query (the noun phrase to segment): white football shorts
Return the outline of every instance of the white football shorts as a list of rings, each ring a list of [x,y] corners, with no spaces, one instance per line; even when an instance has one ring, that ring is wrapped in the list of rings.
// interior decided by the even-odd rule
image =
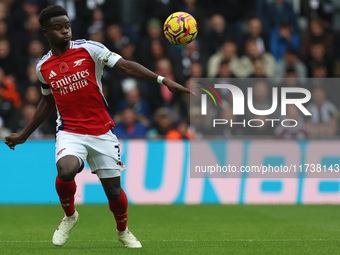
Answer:
[[[72,155],[78,157],[81,166],[87,161],[91,169],[91,172],[97,174],[99,178],[111,178],[120,176],[121,172],[127,169],[121,160],[120,153],[120,145],[116,136],[110,130],[106,133],[99,136],[77,134],[64,131],[58,131],[56,138],[56,147],[55,154],[56,162],[63,157],[67,155]]]

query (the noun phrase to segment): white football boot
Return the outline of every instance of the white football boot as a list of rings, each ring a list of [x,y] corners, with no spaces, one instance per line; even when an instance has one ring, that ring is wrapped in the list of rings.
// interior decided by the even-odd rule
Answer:
[[[117,229],[118,239],[126,248],[141,248],[142,246],[139,240],[126,228],[126,230],[124,231],[118,231]]]
[[[69,217],[65,216],[55,231],[53,237],[52,241],[54,245],[59,246],[61,246],[65,244],[68,239],[70,232],[74,226],[75,226],[79,219],[79,215],[77,211],[75,211],[75,213],[73,215]]]

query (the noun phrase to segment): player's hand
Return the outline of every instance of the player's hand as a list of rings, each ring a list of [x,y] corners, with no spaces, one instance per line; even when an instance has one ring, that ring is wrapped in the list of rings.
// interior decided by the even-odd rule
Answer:
[[[183,86],[173,81],[168,79],[164,79],[163,83],[169,90],[170,91],[174,93],[184,93],[191,94],[196,96],[195,92],[194,92]]]
[[[9,135],[10,136],[5,137],[4,141],[6,144],[10,149],[14,150],[16,145],[24,143],[27,140],[21,136],[22,135],[15,133],[13,133]]]

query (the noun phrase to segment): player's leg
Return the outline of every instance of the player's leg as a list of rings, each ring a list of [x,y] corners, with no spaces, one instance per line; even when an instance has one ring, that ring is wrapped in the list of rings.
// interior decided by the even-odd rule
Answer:
[[[128,202],[127,197],[124,191],[120,185],[120,176],[115,177],[107,178],[100,178],[103,187],[106,195],[109,201],[109,207],[114,215],[116,222],[116,227],[119,241],[120,241],[128,248],[141,248],[142,246],[138,239],[128,230],[127,225],[128,214],[127,212],[128,206]],[[100,176],[104,173],[116,172],[120,174],[120,170],[99,170],[97,174]]]
[[[127,225],[127,221],[128,217],[127,213],[128,203],[127,198],[125,192],[121,189],[120,182],[120,176],[112,178],[100,178],[100,180],[104,189],[106,195],[108,199],[110,209],[114,215],[117,225],[116,227],[118,231],[123,231],[126,229]]]
[[[117,138],[110,130],[107,133],[99,136],[89,138],[87,146],[88,152],[87,161],[93,173],[96,173],[101,182],[109,202],[109,206],[116,220],[118,238],[126,247],[133,248],[140,248],[141,244],[131,232],[127,229],[127,220],[128,216],[127,213],[128,201],[125,192],[121,189],[120,180],[121,171],[127,170],[125,166],[121,160],[119,143]]]
[[[79,170],[80,166],[80,162],[78,157],[71,155],[67,155],[57,161],[57,165],[58,173],[56,180],[56,190],[62,207],[65,213],[65,216],[55,231],[52,240],[53,243],[58,246],[65,244],[68,239],[71,230],[75,226],[79,219],[79,215],[74,206],[74,197],[76,190],[76,184],[74,178]]]
[[[54,233],[52,241],[55,245],[60,246],[66,243],[71,230],[75,225],[79,219],[79,215],[74,206],[74,197],[76,190],[76,184],[74,179],[77,173],[82,170],[87,154],[86,147],[83,145],[81,136],[66,132],[61,131],[57,133],[56,142],[56,162],[58,173],[55,184],[56,190],[60,200],[61,205],[65,213],[65,217],[64,217]]]
[[[57,165],[58,174],[56,180],[56,190],[58,194],[60,201],[66,216],[71,216],[75,213],[74,202],[74,195],[76,191],[76,184],[74,178],[77,173],[79,169],[79,160],[76,156],[68,155],[58,160]]]

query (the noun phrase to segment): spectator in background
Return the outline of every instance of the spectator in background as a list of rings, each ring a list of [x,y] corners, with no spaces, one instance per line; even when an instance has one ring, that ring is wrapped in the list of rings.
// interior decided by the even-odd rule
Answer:
[[[230,61],[228,60],[223,60],[220,64],[217,76],[215,77],[217,78],[221,78],[226,80],[226,81],[231,78],[235,78],[235,77],[232,72],[230,66]]]
[[[225,138],[229,138],[233,136],[242,134],[243,127],[239,127],[242,125],[236,125],[232,126],[231,123],[241,123],[237,120],[237,116],[233,114],[233,109],[229,103],[222,102],[224,103],[224,104],[218,117],[219,119],[223,119],[228,121],[228,123],[224,124],[218,125],[213,129],[214,133],[209,135],[222,136]]]
[[[292,48],[298,51],[299,51],[300,47],[300,38],[299,34],[292,29],[290,23],[287,21],[282,21],[277,28],[272,29],[272,31],[270,37],[270,50],[274,57],[277,62],[281,60],[284,56],[288,48]]]
[[[37,108],[41,98],[40,86],[34,85],[29,85],[26,90],[24,94],[23,101],[23,106],[21,109],[22,113],[26,108],[26,111],[30,112],[32,110],[30,109],[27,110],[28,106],[32,106],[36,108]],[[56,120],[55,122],[57,115],[55,107],[52,111],[52,112],[44,122],[40,125],[38,134],[40,135],[41,134],[45,135],[54,134],[55,132],[56,126],[55,128]],[[22,119],[22,123],[18,122],[20,125],[24,125],[25,122],[23,120],[25,118],[29,119],[31,118],[27,118],[28,113],[26,113],[27,116]],[[35,65],[34,68],[34,72],[36,75],[35,69]],[[18,128],[22,128],[22,126],[21,127]]]
[[[286,69],[285,70],[284,78],[287,78],[297,80],[298,76],[295,68],[291,67],[289,67]],[[291,83],[289,81],[288,86],[292,86],[293,87],[297,84],[298,84],[297,82]],[[295,85],[290,85],[290,84],[294,84]]]
[[[325,91],[328,100],[332,103],[338,108],[340,107],[339,94],[340,96],[340,87],[337,81],[338,80],[329,79],[325,79],[328,78],[327,74],[327,70],[326,66],[321,63],[315,65],[312,70],[313,79],[310,79],[310,83],[308,84],[310,88],[318,87]]]
[[[204,77],[203,70],[203,66],[198,62],[193,62],[190,66],[190,76],[188,77],[193,78],[202,78]]]
[[[2,97],[4,99],[10,102],[12,102],[15,108],[20,108],[22,104],[21,96],[20,95],[17,90],[15,80],[12,76],[6,76],[6,75],[3,70],[4,69],[0,69],[0,94]]]
[[[215,0],[213,1],[201,1],[201,4],[204,4],[205,10],[207,10],[210,15],[218,13],[222,15],[225,18],[228,25],[228,29],[237,35],[242,28],[242,22],[250,17],[253,17],[255,13],[254,9],[255,5],[255,0]]]
[[[16,59],[12,56],[11,51],[10,41],[6,38],[0,38],[0,67],[4,72],[5,76],[10,76],[14,79],[18,76],[18,72],[20,72],[16,65]]]
[[[1,1],[0,4],[0,20],[9,20],[10,18],[10,9],[8,5],[3,1]]]
[[[28,87],[27,88],[24,95],[23,101],[24,105],[28,104],[33,105],[36,107],[37,107],[40,101],[41,97],[41,95],[40,91],[37,86],[32,85]]]
[[[169,109],[165,107],[161,107],[156,110],[154,116],[154,122],[151,128],[148,130],[147,135],[148,138],[155,139],[165,138],[166,134],[171,130],[172,130],[174,121],[172,115],[172,114]]]
[[[264,32],[263,32],[261,20],[257,18],[253,18],[249,20],[246,34],[245,35],[243,41],[245,42],[251,39],[252,39],[256,40],[257,46],[260,53],[261,54],[266,53],[264,52],[269,51],[269,35]],[[243,49],[242,51],[243,55],[245,53],[245,49]]]
[[[46,39],[43,34],[41,28],[39,21],[39,17],[38,14],[33,14],[29,16],[28,16],[25,26],[20,35],[21,36],[20,41],[21,39],[24,44],[22,45],[28,44],[31,40],[35,39],[40,41],[43,42],[45,47],[47,48],[48,46]]]
[[[141,99],[140,93],[137,87],[135,86],[134,86],[130,88],[125,92],[125,97],[118,105],[117,109],[118,117],[116,114],[115,121],[118,121],[118,119],[121,119],[121,115],[124,110],[124,109],[129,108],[133,109],[136,115],[136,119],[140,122],[146,127],[149,127],[152,117],[150,107],[147,101],[145,101],[142,97]]]
[[[114,129],[114,133],[121,138],[125,139],[128,138],[141,138],[145,137],[147,129],[146,128],[142,123],[137,120],[136,114],[134,110],[130,108],[125,108],[121,113],[121,121],[117,123]]]
[[[332,21],[333,17],[334,16],[332,15],[337,13],[335,12],[337,0],[316,0],[318,1],[312,0],[301,0],[300,7],[300,15],[307,18],[308,22],[316,18],[320,18],[325,21],[325,27],[330,28]]]
[[[169,58],[172,63],[180,63],[181,59],[179,51],[173,47],[170,43],[166,41],[165,37],[162,32],[162,28],[159,20],[155,19],[151,19],[148,24],[148,37],[144,38],[142,45],[140,45],[137,58],[140,58],[141,63],[151,70],[154,70],[156,67],[156,63],[159,59],[164,58]],[[173,70],[179,80],[181,80],[182,72],[183,72],[181,64],[175,64],[177,65],[172,64]]]
[[[284,139],[295,139],[293,140],[299,139],[299,140],[303,139],[307,139],[309,136],[308,130],[307,128],[304,120],[299,109],[294,105],[288,104],[286,110],[287,115],[286,113],[285,119],[296,120],[287,122],[286,123],[285,125],[291,125],[291,127],[285,127],[281,125],[278,125],[275,129],[275,135],[277,138]]]
[[[23,85],[21,82],[21,85],[20,92],[22,88],[26,88],[28,86],[33,85],[37,87],[41,87],[39,85],[39,81],[36,72],[36,65],[32,64],[29,64],[26,69],[26,80],[22,82],[26,84]]]
[[[147,25],[147,37],[141,39],[149,43],[150,43],[151,40],[156,39],[160,40],[164,40],[163,34],[162,31],[162,25],[160,20],[156,18],[152,18],[148,20]],[[144,41],[144,45],[146,46],[146,44]]]
[[[203,68],[202,64],[203,65],[205,62],[205,58],[204,60],[203,54],[200,50],[200,47],[197,41],[196,42],[195,40],[190,43],[186,45],[183,49],[181,53],[183,70],[182,72],[184,77],[190,77],[190,70],[193,63],[199,62]],[[203,69],[202,72],[203,74]]]
[[[326,56],[326,51],[324,47],[321,43],[315,43],[310,46],[310,53],[308,56],[307,65],[309,76],[310,77],[312,77],[314,67],[321,65],[322,65],[326,66],[327,70],[327,77],[331,77],[333,73],[332,66],[333,68],[332,61]]]
[[[265,71],[265,65],[263,60],[261,59],[257,59],[253,61],[254,70],[253,74],[250,75],[249,78],[267,78]]]
[[[272,98],[272,88],[263,80],[261,80],[256,82],[253,86],[253,107],[257,110],[267,110],[271,109],[273,105]],[[277,111],[266,117],[274,118],[278,118],[279,115]],[[254,118],[254,117],[250,111],[245,114],[250,118]]]
[[[167,58],[160,58],[156,63],[156,69],[153,71],[157,74],[169,79],[174,80],[175,80],[175,76],[173,72],[172,66],[170,60]],[[159,87],[158,87],[160,91],[160,98],[161,96],[163,102],[163,106],[169,106],[172,104],[174,96],[174,94],[169,91],[166,90],[168,90],[166,86],[161,86]]]
[[[179,10],[179,2],[177,1],[173,1],[153,0],[147,0],[149,1],[145,1],[145,17],[155,17],[159,19],[160,20],[165,21],[166,19],[169,15],[170,14]]]
[[[200,31],[202,31],[203,34],[206,28],[205,25],[206,25],[205,22],[208,18],[208,14],[209,15],[206,10],[202,4],[203,1],[199,0],[184,0],[182,1],[177,1],[179,2],[184,2],[181,4],[179,4],[177,10],[180,10],[186,12],[190,14],[196,19],[199,32]],[[176,1],[172,1],[175,2],[177,2]]]
[[[16,130],[17,123],[16,122],[16,118],[15,120],[17,109],[19,109],[20,108],[22,103],[21,100],[20,94],[16,91],[16,87],[13,81],[14,80],[7,77],[6,77],[4,72],[2,68],[0,68],[0,116],[2,117],[4,124],[5,127],[9,128],[12,132]]]
[[[252,114],[248,117],[251,119],[253,119],[253,121],[251,123],[252,126],[250,126],[250,125],[245,128],[245,135],[250,136],[261,136],[265,137],[272,138],[274,134],[274,127],[273,129],[272,124],[270,121],[266,121],[266,116],[262,115],[258,115]]]
[[[190,135],[188,122],[185,120],[182,119],[176,122],[178,123],[175,124],[175,128],[172,129],[166,134],[165,139],[170,140],[177,140],[190,139]]]
[[[326,66],[321,62],[322,63],[316,63],[312,66],[311,75],[312,78],[327,78],[328,76],[328,70]]]
[[[306,108],[312,113],[309,117],[306,122],[308,130],[312,138],[313,137],[321,138],[326,137],[332,138],[336,133],[338,128],[338,118],[339,114],[337,109],[334,104],[327,100],[327,96],[325,90],[320,87],[315,87],[312,91],[312,100]]]
[[[47,4],[47,1],[39,0],[41,1],[35,0],[25,0],[23,1],[16,1],[18,5],[14,8],[13,13],[13,17],[12,21],[13,23],[13,27],[18,31],[22,31],[26,29],[28,24],[27,23],[30,17],[35,15],[39,15],[39,10]]]
[[[145,49],[143,50],[147,52],[147,56],[145,56],[145,58],[141,60],[144,65],[148,68],[152,70],[155,70],[157,61],[163,58],[168,58],[168,54],[167,53],[165,44],[161,41],[163,40],[153,39],[150,44],[146,50]]]
[[[308,56],[310,53],[310,49],[312,45],[319,44],[323,45],[324,49],[325,49],[325,53],[328,59],[332,59],[333,57],[333,51],[334,53],[333,46],[334,38],[333,34],[325,29],[324,21],[319,18],[316,18],[310,21],[309,31],[303,36],[301,44],[301,53],[302,59],[306,61],[308,60]]]
[[[162,25],[160,20],[156,18],[150,18],[147,23],[146,28],[146,33],[142,34],[137,46],[137,54],[138,52],[137,58],[143,63],[149,64],[149,68],[150,66],[149,59],[155,57],[153,56],[152,55],[151,44],[154,42],[158,42],[164,50],[162,54],[162,56],[171,54],[174,52],[174,48],[167,42],[163,33],[163,30]]]
[[[136,47],[133,41],[129,39],[129,40],[124,43],[120,51],[120,54],[124,59],[132,61],[136,61],[135,54],[135,49]]]
[[[105,42],[105,31],[103,30],[98,30],[96,31],[95,31],[91,34],[89,36],[89,40],[90,40],[102,43],[104,44]]]
[[[178,94],[176,94],[175,97],[174,101],[172,105],[172,114],[174,119],[177,120],[184,119],[189,120],[189,116],[190,100],[190,95]],[[190,78],[189,78],[184,82],[184,86],[189,89],[190,89]],[[201,75],[200,78],[202,77]]]
[[[194,107],[190,107],[190,131],[191,139],[202,139],[205,133],[206,133],[203,120],[201,113],[201,110],[199,106],[192,106]]]
[[[294,11],[293,8],[292,3],[285,0],[276,0],[269,4],[265,1],[265,5],[267,5],[265,9],[267,10],[264,15],[263,19],[263,23],[264,23],[266,27],[266,31],[270,34],[272,30],[276,28],[280,25],[282,21],[289,21],[293,30],[297,32],[298,31],[297,16]]]
[[[124,31],[131,39],[135,41],[139,40],[140,30],[146,18],[151,17],[148,15],[149,11],[147,7],[147,3],[151,0],[116,0],[114,1],[106,0],[105,8],[107,8],[106,17],[112,19],[116,19],[116,17],[112,17],[112,12],[113,8],[107,7],[106,4],[111,5],[109,4],[116,5],[116,10],[115,10],[118,17],[118,21]]]
[[[128,36],[124,35],[121,28],[119,24],[111,24],[106,27],[106,39],[105,44],[111,51],[119,53],[124,44],[130,40]]]
[[[105,25],[104,16],[103,12],[102,12],[101,8],[96,8],[93,12],[92,14],[92,18],[91,23],[90,23],[88,28],[87,31],[88,36],[91,35],[100,30],[103,30]]]
[[[237,50],[238,48],[236,43],[231,41],[225,41],[220,51],[219,51],[210,57],[209,56],[207,67],[207,76],[210,78],[216,77],[218,73],[219,68],[220,64],[223,60],[234,61],[238,61]]]
[[[186,12],[190,14],[194,17],[199,16],[197,5],[197,1],[195,0],[183,0],[183,3],[181,5],[180,11],[181,10],[184,12]]]
[[[96,7],[97,1],[85,1],[63,0],[48,0],[50,5],[51,4],[56,4],[61,6],[67,10],[69,18],[71,22],[72,30],[74,39],[75,38],[79,38],[80,34],[85,35],[86,35],[86,29],[88,26],[91,19],[91,10],[94,10]],[[87,22],[85,23],[82,22],[82,19],[87,19]],[[86,24],[86,28],[81,26]]]
[[[36,39],[32,39],[28,44],[27,51],[27,60],[28,64],[36,65],[45,53],[45,48],[42,42]]]
[[[215,14],[211,16],[210,21],[210,28],[206,33],[204,37],[205,44],[204,49],[205,52],[209,55],[215,54],[222,46],[222,45],[226,40],[230,40],[235,39],[233,35],[227,29],[227,25],[225,19],[222,15],[219,14]]]
[[[273,77],[274,73],[275,65],[275,61],[273,57],[270,53],[265,53],[261,54],[257,46],[257,43],[255,39],[252,39],[246,42],[246,55],[241,57],[240,59],[235,58],[231,60],[230,64],[233,74],[237,77],[241,78],[248,77],[254,73],[254,64],[255,60],[262,60],[265,70],[265,77]]]
[[[14,35],[16,34],[12,31],[9,31],[8,23],[4,19],[0,19],[0,38],[7,38],[11,41],[15,41],[16,39]],[[1,13],[0,16],[1,18]]]
[[[283,80],[279,79],[277,81],[280,85],[280,87],[303,87],[305,88],[308,83],[308,79],[304,79],[298,78],[296,70],[292,67],[290,67],[286,69],[286,72]],[[301,98],[301,93],[298,93],[293,92],[289,93],[289,98]]]
[[[22,131],[23,129],[31,119],[32,119],[37,107],[33,105],[29,104],[27,104],[22,107],[22,112],[21,110],[22,115],[18,122],[18,126],[17,133]],[[30,137],[34,139],[41,139],[43,136],[43,131],[42,133],[41,127],[38,127],[31,135]]]
[[[305,64],[300,60],[298,56],[298,52],[293,48],[288,48],[283,58],[277,63],[276,64],[275,69],[275,73],[274,77],[280,79],[287,77],[287,71],[290,70],[294,70],[295,73],[297,78],[299,78],[303,83],[303,81],[307,76],[307,68]]]

